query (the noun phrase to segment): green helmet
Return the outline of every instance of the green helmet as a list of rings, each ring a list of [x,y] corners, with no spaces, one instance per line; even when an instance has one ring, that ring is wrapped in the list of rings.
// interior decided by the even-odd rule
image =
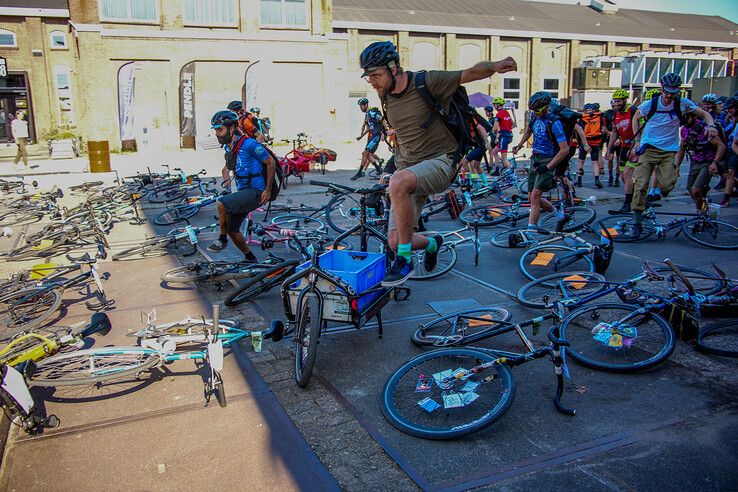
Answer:
[[[655,94],[659,94],[661,93],[661,89],[657,88],[653,88],[649,90],[648,90],[645,95],[644,100],[650,100]]]
[[[501,97],[495,97],[493,100],[493,104],[498,105],[504,105],[505,103],[505,99]]]
[[[629,92],[627,90],[623,89],[616,89],[613,93],[611,97],[613,99],[625,99],[627,100],[629,96]]]
[[[368,99],[366,97],[362,97],[362,98],[358,100],[358,105],[364,105],[369,103]]]

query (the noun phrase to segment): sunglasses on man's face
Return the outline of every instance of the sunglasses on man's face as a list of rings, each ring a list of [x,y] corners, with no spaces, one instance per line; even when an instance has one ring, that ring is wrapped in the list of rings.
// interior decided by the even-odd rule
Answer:
[[[543,113],[546,110],[547,106],[545,106],[536,110],[533,110],[534,114],[539,115]]]

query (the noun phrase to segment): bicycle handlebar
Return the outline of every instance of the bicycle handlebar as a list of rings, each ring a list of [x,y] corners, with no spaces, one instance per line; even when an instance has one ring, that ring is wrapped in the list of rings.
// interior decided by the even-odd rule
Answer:
[[[687,287],[689,294],[694,294],[695,291],[690,281],[672,261],[672,260],[668,258],[664,260],[665,264],[669,266],[685,285]]]

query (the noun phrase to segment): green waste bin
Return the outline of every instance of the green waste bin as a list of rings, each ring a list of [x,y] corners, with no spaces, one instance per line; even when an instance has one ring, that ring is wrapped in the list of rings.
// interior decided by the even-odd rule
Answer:
[[[88,155],[90,167],[90,172],[94,173],[111,172],[110,157],[109,145],[108,141],[88,141]]]

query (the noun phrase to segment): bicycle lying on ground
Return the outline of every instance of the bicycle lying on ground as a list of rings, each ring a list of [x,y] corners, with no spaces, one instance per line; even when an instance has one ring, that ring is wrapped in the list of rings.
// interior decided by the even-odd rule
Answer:
[[[567,371],[564,352],[569,342],[556,336],[557,324],[563,317],[563,306],[557,305],[546,315],[518,323],[514,323],[485,316],[466,318],[491,327],[482,335],[458,338],[458,333],[451,333],[448,339],[435,338],[434,345],[441,346],[462,344],[514,331],[528,350],[522,353],[477,347],[469,348],[444,348],[419,355],[399,367],[386,382],[382,395],[382,410],[388,421],[400,431],[418,437],[430,439],[448,439],[460,437],[482,429],[494,423],[509,409],[515,395],[516,385],[510,369],[536,359],[549,357],[554,367],[557,383],[554,400],[557,411],[572,416],[576,412],[561,405],[564,383],[564,375]],[[522,329],[532,326],[535,333],[540,323],[550,319],[553,324],[547,335],[552,343],[544,347],[535,348]]]
[[[199,233],[208,230],[216,230],[219,226],[218,222],[206,226],[196,227],[189,225],[171,230],[164,235],[147,238],[140,245],[120,251],[111,257],[115,261],[135,257],[161,256],[167,254],[170,249],[183,256],[190,256],[196,252]]]

